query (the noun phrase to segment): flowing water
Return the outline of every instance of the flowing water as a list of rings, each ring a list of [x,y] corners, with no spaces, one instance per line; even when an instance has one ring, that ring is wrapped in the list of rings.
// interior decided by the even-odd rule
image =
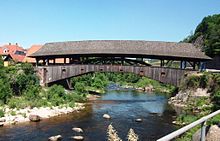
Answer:
[[[0,127],[0,141],[45,141],[51,136],[59,134],[63,136],[63,141],[74,140],[69,137],[76,135],[82,135],[85,137],[85,141],[107,141],[106,132],[107,128],[110,123],[117,131],[120,137],[125,141],[127,133],[130,128],[133,128],[134,130],[139,136],[140,141],[148,141],[155,140],[175,130],[177,128],[172,124],[173,116],[176,114],[169,107],[167,104],[167,99],[164,95],[149,94],[141,92],[130,90],[108,90],[107,93],[97,100],[87,104],[86,109],[79,113],[73,113],[66,115],[49,119],[45,119],[40,122],[36,123],[31,122],[14,125],[6,127]],[[79,134],[72,131],[72,127],[79,127],[83,129],[84,133]],[[111,116],[110,120],[103,119],[102,115],[107,113]],[[144,119],[142,122],[137,122],[134,120],[138,118]]]

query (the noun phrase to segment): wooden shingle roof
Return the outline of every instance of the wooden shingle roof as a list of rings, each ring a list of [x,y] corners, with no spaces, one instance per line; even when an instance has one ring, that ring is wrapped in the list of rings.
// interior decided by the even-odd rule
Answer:
[[[170,42],[154,41],[132,40],[89,40],[85,41],[75,41],[61,42],[47,43],[40,49],[36,52],[29,56],[33,57],[54,56],[75,55],[80,54],[78,55],[101,54],[106,54],[115,55],[120,54],[127,55],[131,56],[132,55],[153,56],[160,57],[171,57],[184,58],[197,59],[206,60],[211,59],[207,56],[191,43],[182,43]]]

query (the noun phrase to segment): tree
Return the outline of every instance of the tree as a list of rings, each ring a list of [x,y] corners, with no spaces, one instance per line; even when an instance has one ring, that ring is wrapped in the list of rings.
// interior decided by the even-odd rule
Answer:
[[[183,41],[185,42],[196,43],[197,45],[198,41],[201,47],[202,45],[202,50],[205,51],[206,54],[212,57],[216,55],[220,55],[220,14],[216,14],[216,15],[209,16],[204,18],[200,24],[196,27],[194,34],[193,34],[189,36],[185,39]]]
[[[0,79],[0,101],[2,101],[5,105],[7,103],[8,99],[12,96],[12,92],[10,88],[10,86],[8,82],[3,80],[4,79]]]
[[[4,62],[1,55],[0,56],[0,68],[1,70],[4,66]]]

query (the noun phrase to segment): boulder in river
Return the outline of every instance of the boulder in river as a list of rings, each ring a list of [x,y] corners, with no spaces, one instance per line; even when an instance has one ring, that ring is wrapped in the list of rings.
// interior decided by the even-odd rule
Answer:
[[[81,141],[85,139],[84,138],[83,136],[72,136],[71,138],[77,141]]]
[[[32,115],[29,115],[29,120],[33,122],[39,122],[41,120],[40,116],[34,114],[30,114]]]
[[[2,122],[0,122],[0,127],[4,126],[4,123]]]
[[[108,119],[112,118],[111,117],[110,115],[106,114],[105,115],[104,113],[103,118]]]
[[[135,119],[136,122],[140,122],[144,121],[140,118]]]
[[[72,130],[79,133],[83,133],[83,130],[80,128],[74,127],[76,128],[72,128]]]
[[[151,85],[147,86],[144,88],[145,93],[146,92],[153,92],[153,86]]]
[[[57,136],[52,136],[48,138],[48,141],[61,141],[62,140],[62,136],[60,135],[55,135]]]

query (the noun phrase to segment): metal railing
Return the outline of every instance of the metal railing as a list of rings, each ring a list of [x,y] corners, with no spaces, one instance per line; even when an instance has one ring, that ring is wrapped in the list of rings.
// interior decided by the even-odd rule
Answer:
[[[204,141],[205,141],[206,124],[206,121],[211,118],[217,115],[218,114],[220,114],[220,110],[218,110],[214,112],[204,117],[203,117],[196,121],[177,130],[157,140],[158,141],[168,141],[175,138],[184,133],[190,129],[200,124],[201,124],[201,139],[199,140]]]

